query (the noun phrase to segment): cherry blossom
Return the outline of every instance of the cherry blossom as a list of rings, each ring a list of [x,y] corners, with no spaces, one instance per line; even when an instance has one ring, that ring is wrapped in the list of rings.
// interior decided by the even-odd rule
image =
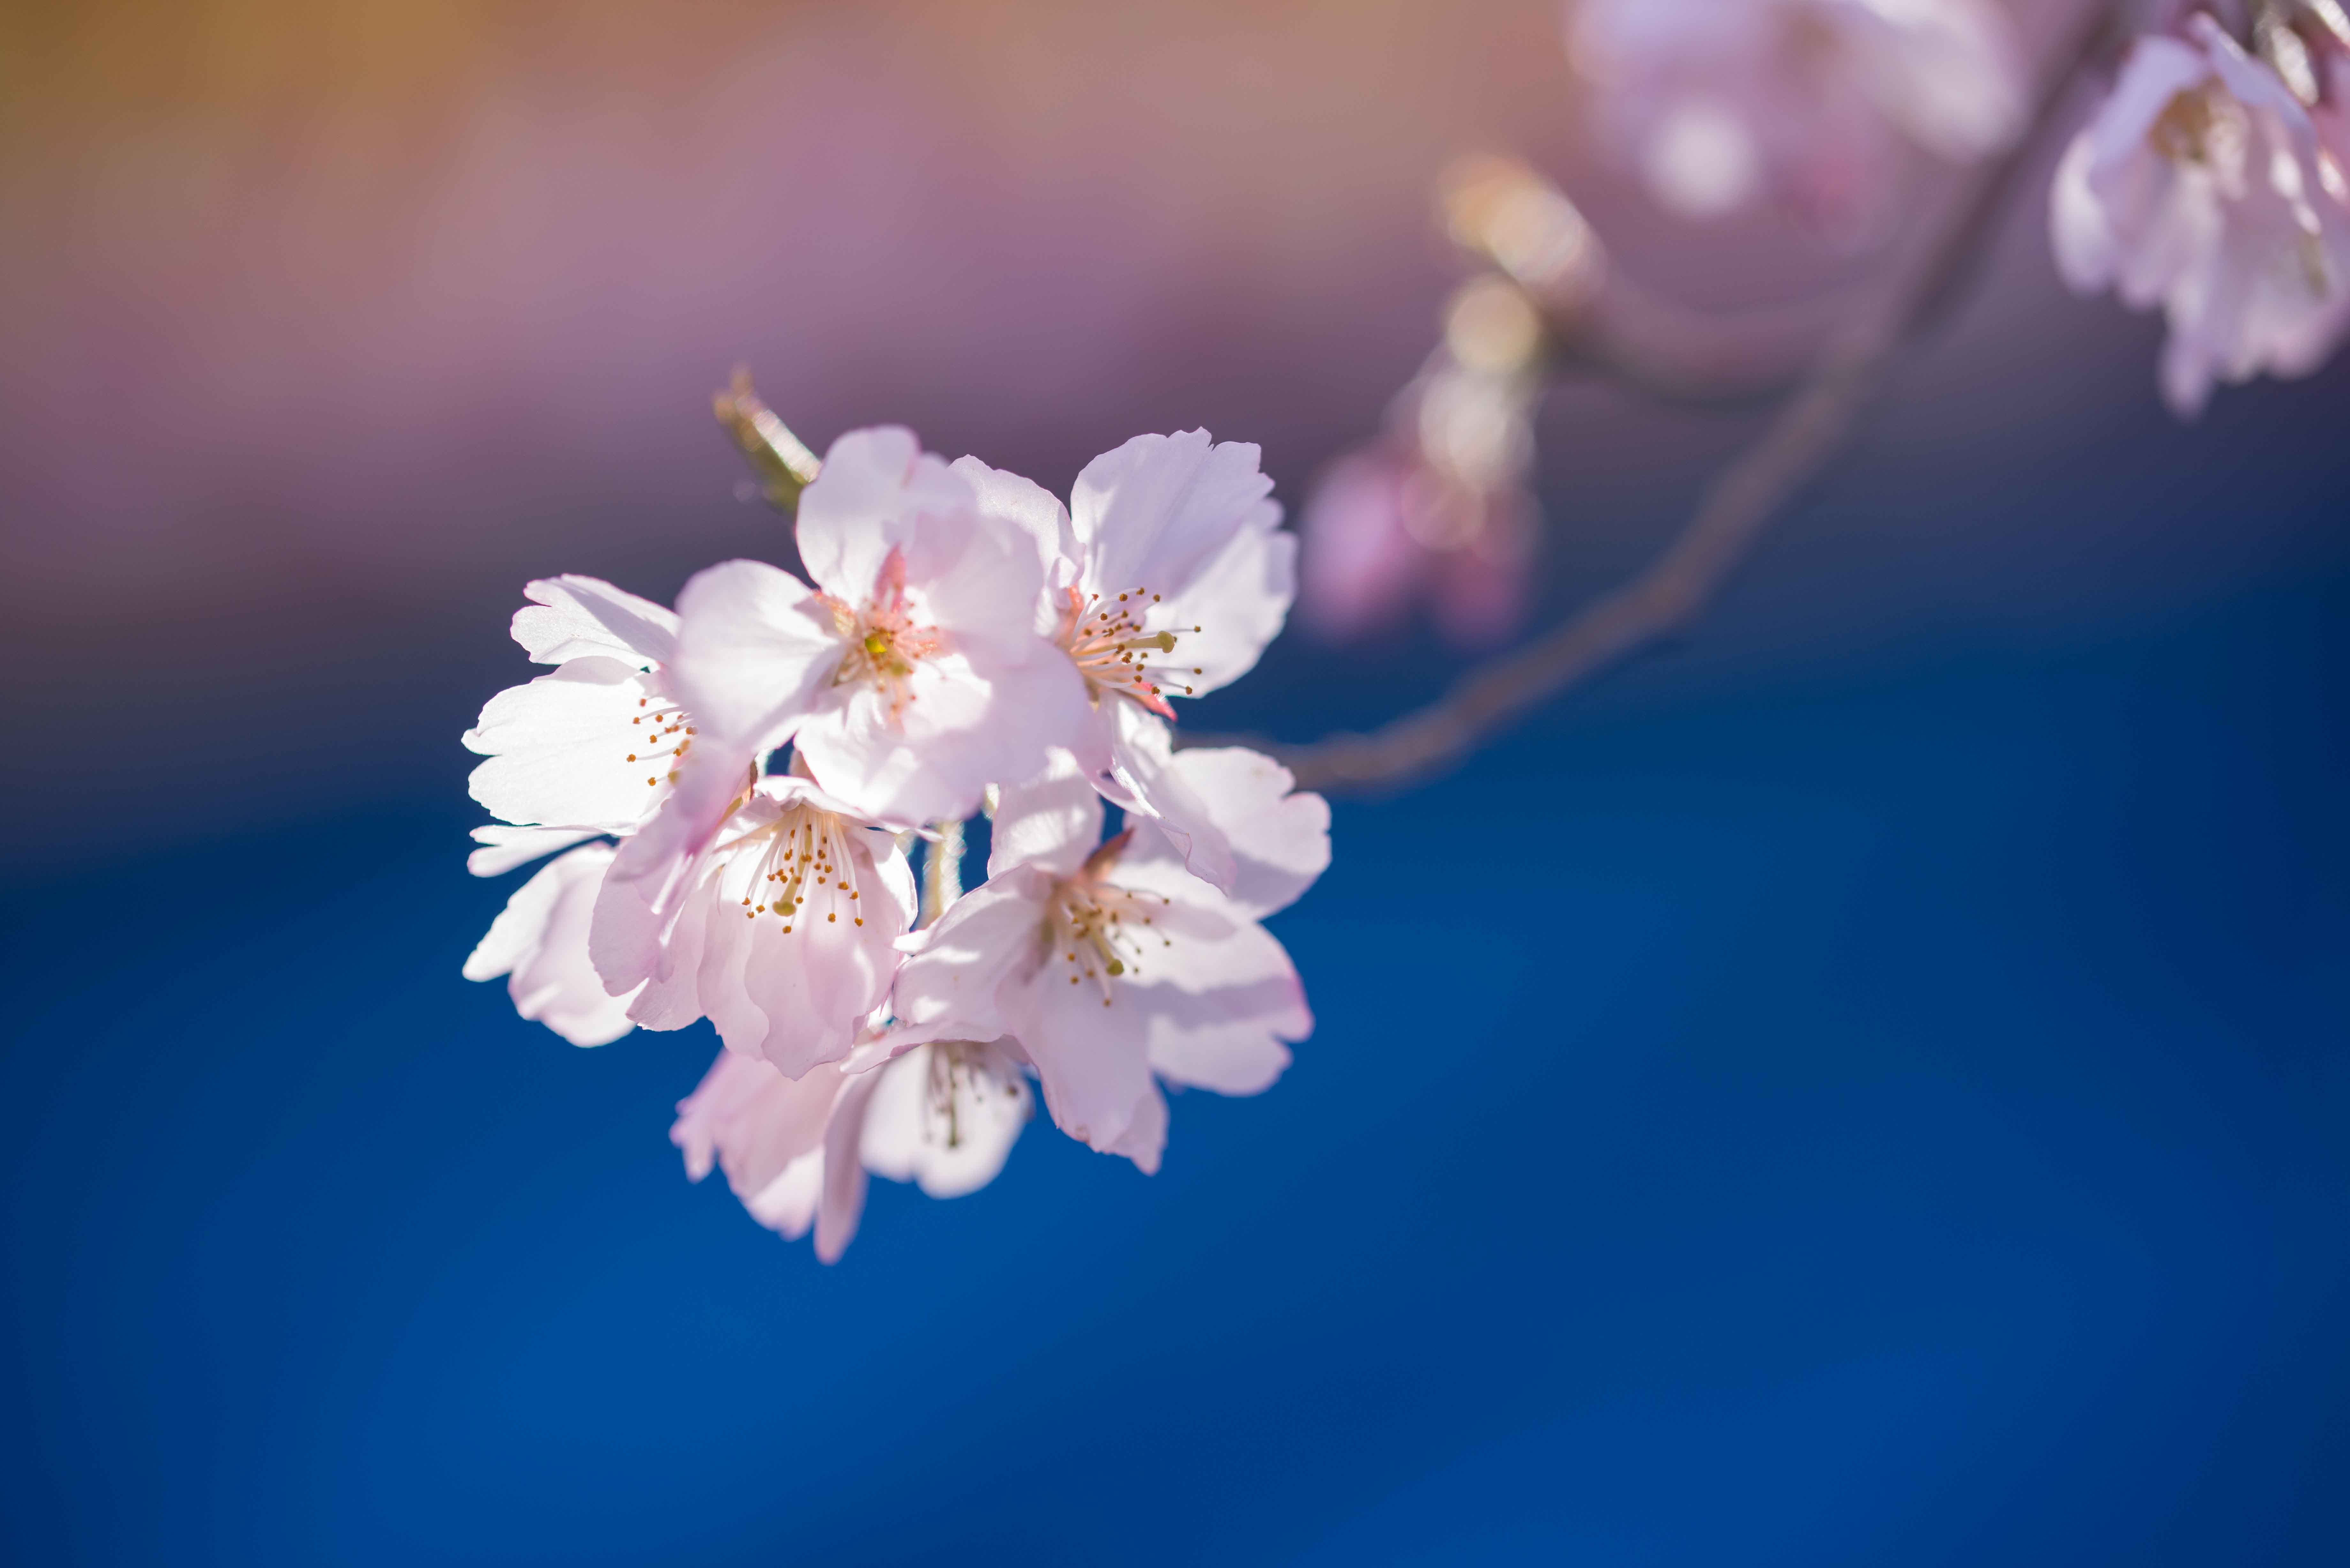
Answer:
[[[920,1045],[870,1071],[852,1075],[827,1065],[793,1081],[767,1064],[723,1051],[692,1095],[680,1104],[671,1139],[683,1150],[689,1177],[700,1181],[716,1164],[754,1219],[794,1241],[814,1230],[816,1255],[825,1263],[837,1261],[858,1228],[868,1171],[916,1185],[933,1199],[962,1196],[986,1185],[1001,1168],[1030,1115],[1032,1104],[1021,1061],[1009,1044],[940,1042]]]
[[[916,902],[911,873],[894,838],[803,777],[776,774],[745,788],[707,848],[695,857],[674,919],[660,928],[640,920],[635,888],[607,876],[595,908],[588,952],[608,992],[636,993],[628,1016],[650,1030],[674,1030],[707,1015],[730,1049],[766,1060],[794,1078],[848,1054],[861,1021],[886,997],[899,960],[894,941],[911,924]]]
[[[595,898],[614,852],[609,845],[598,843],[576,847],[548,862],[515,891],[463,966],[464,978],[482,981],[510,974],[509,992],[519,1016],[540,1022],[574,1044],[588,1047],[609,1043],[632,1030],[629,1011],[634,994],[610,995],[588,958],[588,929]]]
[[[2350,191],[2308,110],[2269,66],[2252,58],[2207,15],[2189,17],[2186,38],[2152,36],[2137,39],[2112,94],[2070,145],[2059,167],[2050,199],[2052,235],[2060,268],[2070,286],[2084,295],[2112,288],[2133,308],[2162,307],[2168,329],[2159,376],[2165,400],[2183,418],[2200,412],[2216,381],[2241,382],[2263,372],[2286,377],[2306,374],[2322,363],[2341,337],[2350,285]]]
[[[594,578],[570,576],[527,584],[529,605],[515,615],[512,634],[536,661],[557,665],[556,671],[492,697],[463,743],[487,757],[470,775],[469,791],[492,814],[512,824],[575,830],[574,838],[629,831],[660,804],[693,742],[692,727],[670,694],[666,668],[675,655],[678,618],[669,610]],[[511,835],[501,842],[560,847],[551,836]],[[486,857],[475,866],[498,866],[502,857]]]
[[[1145,819],[1102,843],[1103,805],[1075,760],[1065,756],[1038,782],[1004,792],[994,826],[988,880],[903,945],[910,953],[892,992],[898,1032],[849,1058],[852,1069],[870,1064],[910,1039],[1014,1039],[1039,1076],[1054,1121],[1073,1137],[1155,1171],[1166,1137],[1167,1107],[1157,1080],[1246,1096],[1267,1088],[1291,1060],[1286,1044],[1310,1033],[1312,1018],[1289,956],[1257,920],[1297,896],[1327,862],[1326,808],[1318,797],[1290,795],[1287,772],[1252,753],[1179,753],[1164,765],[1185,792],[1219,816],[1233,874],[1229,896],[1191,874],[1170,830]]]
[[[1342,457],[1324,474],[1302,518],[1301,613],[1309,629],[1332,641],[1348,641],[1398,624],[1419,597],[1429,599],[1438,630],[1455,646],[1486,647],[1509,638],[1525,618],[1529,565],[1539,535],[1539,505],[1523,483],[1504,480],[1490,488],[1469,483],[1413,451],[1384,446]]]
[[[1244,673],[1280,629],[1293,597],[1294,554],[1254,448],[1187,433],[1139,438],[1087,466],[1066,508],[1037,486],[970,459],[947,465],[899,429],[844,435],[798,497],[798,547],[812,583],[762,562],[731,561],[696,576],[671,611],[585,576],[532,582],[514,635],[551,673],[493,697],[464,742],[480,754],[472,792],[499,820],[475,829],[470,870],[496,876],[542,858],[464,965],[470,979],[506,978],[516,1010],[582,1045],[710,1020],[724,1047],[671,1129],[696,1180],[716,1167],[758,1220],[836,1261],[857,1231],[870,1174],[954,1197],[992,1181],[1033,1111],[1035,1076],[1060,1125],[1096,1147],[1156,1169],[1169,1125],[1162,1083],[1253,1095],[1275,1080],[1312,1023],[1294,967],[1259,919],[1303,892],[1327,862],[1327,808],[1269,760],[1241,751],[1175,753],[1172,699],[1208,691]],[[955,901],[962,818],[1000,798],[988,884]],[[919,830],[942,846],[931,928],[910,935],[918,903],[905,849]],[[1126,830],[1103,844],[1105,797],[1128,813]]]
[[[814,588],[759,562],[731,562],[701,574],[681,596],[678,682],[731,744],[764,752],[789,739],[824,787],[868,817],[902,826],[970,815],[989,783],[1031,776],[1083,700],[1083,687],[1033,630],[1043,571],[1030,539],[981,510],[970,483],[899,428],[855,431],[837,440],[798,504],[797,542]]]
[[[468,979],[485,980],[507,974],[517,1012],[580,1045],[603,1044],[629,1032],[633,987],[616,998],[604,986],[588,959],[591,913],[614,849],[587,840],[629,831],[662,802],[692,741],[690,725],[669,695],[664,668],[674,653],[677,618],[667,609],[594,578],[568,576],[526,585],[527,604],[515,618],[512,633],[533,659],[559,666],[554,672],[494,696],[463,742],[488,758],[470,776],[471,794],[506,823],[478,827],[468,867],[475,876],[497,876],[556,851],[567,849],[517,889],[463,968]]]
[[[1848,241],[1869,237],[1880,225],[1905,142],[1951,162],[1970,162],[2008,146],[2022,130],[2025,109],[2022,51],[2008,16],[1992,0],[1576,0],[1567,11],[1571,53],[1596,89],[1599,121],[1659,203],[1690,219],[1721,218],[1766,197],[1784,202],[1828,234]]]
[[[1207,694],[1247,672],[1281,629],[1295,595],[1296,540],[1279,527],[1282,514],[1253,444],[1213,441],[1206,431],[1138,437],[1090,462],[1078,476],[1066,508],[1041,487],[965,457],[955,465],[989,514],[1027,530],[1049,574],[1035,625],[1082,677],[1087,707],[1061,739],[1097,789],[1126,810],[1157,819],[1183,848],[1192,871],[1215,884],[1230,884],[1231,854],[1206,806],[1170,766],[1172,700]],[[1008,784],[1033,774],[1005,774]]]
[[[815,587],[765,563],[736,560],[698,573],[681,595],[672,685],[693,719],[698,742],[664,807],[623,849],[611,875],[617,894],[598,918],[614,950],[658,936],[673,920],[700,857],[763,755],[789,741],[806,768],[857,816],[901,827],[970,815],[991,782],[1031,776],[1043,766],[1047,746],[1080,722],[1085,685],[1034,626],[1045,571],[1032,539],[981,509],[970,483],[899,428],[855,431],[838,439],[798,502],[797,544]]]

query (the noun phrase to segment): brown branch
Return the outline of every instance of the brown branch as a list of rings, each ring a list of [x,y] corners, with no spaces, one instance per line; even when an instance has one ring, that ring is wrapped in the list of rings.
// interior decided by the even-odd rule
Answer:
[[[2094,6],[2041,89],[2031,129],[2008,153],[1975,171],[1939,215],[1929,242],[1918,245],[1833,337],[1762,436],[1711,483],[1683,530],[1647,571],[1522,649],[1471,672],[1445,698],[1367,734],[1337,733],[1304,745],[1244,740],[1284,762],[1304,789],[1352,790],[1409,784],[1454,763],[1504,725],[1643,645],[1687,622],[1707,604],[1767,527],[1841,447],[1894,356],[1972,265],[2034,147],[2058,116],[2074,77],[2106,50],[2137,7],[2127,0]],[[1185,744],[1231,743],[1224,737],[1183,736]]]

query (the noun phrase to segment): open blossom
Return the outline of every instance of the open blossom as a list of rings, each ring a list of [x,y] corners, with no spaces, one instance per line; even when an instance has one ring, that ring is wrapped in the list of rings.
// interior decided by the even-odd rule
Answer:
[[[610,942],[638,946],[672,922],[702,855],[756,759],[786,742],[826,791],[862,818],[903,827],[971,814],[990,782],[1032,776],[1085,709],[1084,683],[1034,628],[1045,569],[1031,538],[981,510],[971,484],[901,429],[882,428],[842,435],[799,500],[796,538],[814,587],[764,562],[731,561],[699,573],[680,595],[676,652],[667,678],[693,721],[697,742],[669,803],[622,849],[600,924],[611,926]]]
[[[1659,202],[1687,218],[1720,218],[1766,197],[1784,202],[1833,235],[1858,238],[1877,227],[1906,141],[1953,163],[1972,161],[2008,146],[2022,130],[2025,109],[2022,54],[2008,16],[1991,0],[1575,0],[1568,12],[1569,45],[1579,67],[1596,87],[1601,122]]]
[[[662,928],[606,918],[615,901],[633,909],[633,893],[607,877],[599,890],[588,950],[608,991],[636,993],[628,1016],[647,1029],[674,1030],[707,1015],[729,1049],[767,1061],[794,1078],[848,1053],[860,1023],[885,999],[899,959],[894,942],[912,922],[916,903],[912,876],[894,838],[803,777],[778,774],[749,784],[694,866],[673,921]]]
[[[934,1199],[962,1196],[986,1185],[1000,1170],[1031,1113],[1032,1102],[1018,1056],[1008,1045],[941,1042],[916,1047],[868,1072],[852,1075],[829,1065],[791,1080],[767,1064],[723,1051],[693,1094],[681,1103],[671,1137],[684,1152],[689,1176],[700,1181],[716,1164],[745,1207],[761,1223],[795,1241],[814,1228],[816,1254],[825,1262],[836,1262],[855,1234],[862,1210],[867,1171],[917,1184]]]
[[[1221,817],[1233,870],[1230,895],[1191,875],[1162,826],[1147,820],[1102,843],[1103,806],[1071,758],[1032,785],[1005,791],[994,827],[988,881],[903,945],[912,950],[893,992],[899,1038],[1012,1039],[1035,1070],[1055,1122],[1074,1137],[1155,1171],[1164,1142],[1168,1111],[1157,1080],[1246,1096],[1267,1088],[1291,1060],[1286,1045],[1311,1032],[1311,1015],[1289,956],[1257,919],[1294,899],[1327,863],[1326,808],[1317,796],[1290,794],[1288,773],[1253,753],[1190,751],[1173,756],[1168,769]],[[849,1059],[856,1068],[893,1048],[887,1039]]]
[[[592,577],[568,576],[526,585],[527,605],[514,618],[513,635],[534,659],[559,667],[551,673],[494,696],[463,742],[486,757],[469,779],[473,796],[505,822],[479,828],[468,867],[477,876],[498,876],[546,855],[567,849],[517,889],[463,968],[470,980],[511,975],[510,991],[518,1012],[582,1046],[605,1044],[629,1032],[632,990],[617,998],[607,990],[588,960],[588,933],[602,876],[614,858],[610,846],[582,841],[629,831],[661,803],[691,742],[691,728],[668,694],[663,669],[673,654],[677,619],[669,610]]]
[[[1213,441],[1205,431],[1140,436],[1094,460],[1079,473],[1066,508],[1041,487],[965,457],[955,465],[991,514],[1028,531],[1050,574],[1035,624],[1082,677],[1086,705],[1076,723],[1057,737],[1095,786],[1123,808],[1158,820],[1182,849],[1193,872],[1221,886],[1231,882],[1232,855],[1209,808],[1170,765],[1174,700],[1207,694],[1247,672],[1282,628],[1295,591],[1295,538],[1278,528],[1282,514],[1253,444]],[[1008,784],[1035,774],[1003,774]]]
[[[634,994],[615,997],[608,992],[588,958],[588,929],[597,893],[614,853],[608,845],[598,843],[578,846],[553,859],[516,889],[463,968],[465,978],[481,981],[510,974],[509,992],[519,1016],[542,1023],[575,1045],[605,1044],[629,1033],[633,1026],[628,1012]]]
[[[867,816],[902,826],[971,814],[989,783],[1032,775],[1083,701],[1080,681],[1034,634],[1034,611],[1045,569],[1028,538],[984,513],[968,480],[921,449],[910,431],[879,428],[842,436],[799,501],[796,539],[814,587],[759,562],[730,562],[700,574],[681,597],[677,683],[730,747],[760,753],[789,741],[827,789]]]
[[[2084,295],[2112,287],[2133,308],[2162,307],[2168,329],[2159,376],[2165,399],[2182,418],[2200,412],[2215,381],[2241,382],[2263,372],[2290,377],[2314,370],[2336,346],[2350,308],[2350,193],[2338,156],[2321,139],[2320,125],[2271,67],[2251,57],[2206,15],[2189,18],[2187,38],[2150,36],[2137,40],[2113,92],[2066,151],[2050,197],[2052,234],[2061,272]]]
[[[660,804],[693,741],[690,723],[670,694],[665,668],[674,657],[678,619],[671,611],[592,577],[567,576],[527,584],[528,605],[515,617],[513,635],[535,660],[557,665],[556,671],[492,697],[463,743],[487,757],[468,779],[473,797],[506,823],[573,829],[581,836],[629,831]]]

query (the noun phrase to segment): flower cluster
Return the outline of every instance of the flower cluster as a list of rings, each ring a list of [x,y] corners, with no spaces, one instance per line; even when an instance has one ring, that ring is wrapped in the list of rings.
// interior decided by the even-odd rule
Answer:
[[[1295,550],[1253,447],[1191,433],[1139,437],[1086,466],[1066,505],[1020,476],[925,453],[909,431],[882,428],[841,436],[797,501],[796,542],[809,581],[762,562],[729,561],[692,577],[671,610],[578,576],[532,583],[513,634],[551,673],[493,697],[464,742],[482,754],[471,792],[501,823],[478,829],[471,869],[492,876],[560,851],[517,890],[464,968],[477,981],[506,975],[517,1011],[581,1045],[710,1019],[725,1046],[671,1133],[697,1179],[716,1165],[757,1219],[835,1260],[855,1231],[869,1170],[950,1197],[990,1181],[1030,1114],[1032,1076],[1059,1127],[1154,1171],[1168,1131],[1163,1084],[1253,1095],[1272,1084],[1312,1024],[1295,967],[1259,921],[1301,895],[1328,862],[1327,807],[1271,760],[1243,750],[1175,750],[1173,702],[1222,687],[1249,670],[1283,625],[1294,594]],[[962,824],[984,808],[993,816],[987,881],[954,899]],[[908,853],[927,838],[934,895],[923,909]],[[1106,803],[1125,821],[1105,840]]]
[[[2114,290],[2133,308],[2162,308],[2168,329],[2159,376],[2165,399],[2181,418],[2199,413],[2216,382],[2241,382],[2263,372],[2288,377],[2310,373],[2329,356],[2350,320],[2350,22],[2337,4],[2261,6],[2251,51],[2205,13],[2188,17],[2181,36],[2152,35],[2137,39],[2111,93],[2064,155],[2051,193],[2051,231],[2061,272],[2077,293]]]

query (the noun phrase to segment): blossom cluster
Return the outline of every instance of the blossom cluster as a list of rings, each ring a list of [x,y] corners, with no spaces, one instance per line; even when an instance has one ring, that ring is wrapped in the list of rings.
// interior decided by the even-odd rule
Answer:
[[[2350,325],[2350,19],[2334,1],[2262,6],[2248,48],[2207,13],[2189,15],[2178,35],[2156,33],[2136,40],[2114,89],[2065,151],[2051,192],[2051,229],[2059,268],[2071,286],[2084,295],[2113,289],[2133,308],[2161,308],[2168,326],[2159,384],[2173,411],[2189,418],[2205,407],[2215,383],[2308,374],[2325,360]]]
[[[1302,895],[1328,863],[1327,807],[1270,759],[1239,748],[1176,750],[1173,701],[1215,691],[1246,672],[1284,624],[1294,593],[1295,548],[1253,448],[1193,432],[1137,438],[1085,467],[1066,505],[1035,483],[968,457],[947,463],[899,428],[844,434],[797,501],[796,545],[809,581],[764,562],[732,560],[696,575],[671,609],[582,576],[530,583],[513,635],[551,673],[494,696],[463,742],[484,755],[470,789],[500,823],[477,829],[470,869],[488,877],[555,855],[515,892],[464,969],[476,981],[506,976],[518,1012],[583,1046],[710,1019],[724,1047],[671,1130],[697,1180],[716,1165],[756,1219],[837,1260],[855,1231],[869,1171],[952,1197],[992,1180],[1031,1114],[1033,1079],[1055,1124],[1075,1138],[1155,1171],[1168,1132],[1165,1085],[1254,1095],[1277,1078],[1312,1022],[1294,964],[1260,921]],[[983,810],[993,818],[985,883],[954,898],[962,825]],[[924,909],[908,856],[927,839],[932,896]]]

